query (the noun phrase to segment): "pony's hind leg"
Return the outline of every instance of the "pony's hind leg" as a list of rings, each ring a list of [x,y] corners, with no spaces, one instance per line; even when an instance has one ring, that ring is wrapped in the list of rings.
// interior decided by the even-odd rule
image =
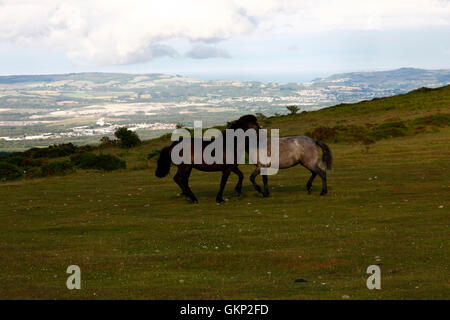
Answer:
[[[236,167],[232,169],[232,173],[233,171],[237,176],[238,174],[238,179],[239,179],[237,184],[235,188],[235,192],[236,191],[238,195],[241,195],[242,188],[242,184],[244,176],[242,172],[240,171],[238,167]]]
[[[268,176],[266,175],[262,175],[262,178],[264,185],[263,197],[268,197],[269,195],[268,180]]]
[[[189,187],[188,183],[189,179],[192,169],[192,167],[189,167],[186,171],[182,178],[183,187],[186,189],[186,187]],[[183,195],[189,196],[188,193],[184,192],[183,191]]]
[[[182,192],[182,196],[183,195],[187,196],[188,195],[185,189],[183,182],[183,176],[182,176],[180,168],[179,168],[177,172],[173,178],[173,179],[177,184],[180,188]]]
[[[222,173],[222,175],[219,192],[218,193],[216,197],[216,202],[219,203],[223,203],[224,201],[223,196],[223,192],[227,182],[228,178],[230,174],[230,170],[228,169],[224,169]]]
[[[257,184],[255,180],[256,178],[260,173],[261,168],[259,167],[257,167],[251,175],[250,178],[250,180],[256,191],[262,194],[263,194],[263,192],[259,185]]]
[[[188,195],[191,199],[193,203],[198,203],[198,201],[196,197],[190,188],[189,184],[189,180],[190,174],[192,170],[192,166],[189,166],[189,167],[185,175],[183,180],[184,186],[186,190]]]
[[[315,172],[321,177],[322,181],[322,190],[320,194],[322,196],[326,195],[328,192],[327,188],[327,184],[326,171],[322,169],[317,165],[316,164]]]
[[[314,179],[317,175],[317,173],[311,170],[312,175],[311,176],[307,183],[306,187],[309,195],[310,193],[311,195],[312,189],[312,184]]]

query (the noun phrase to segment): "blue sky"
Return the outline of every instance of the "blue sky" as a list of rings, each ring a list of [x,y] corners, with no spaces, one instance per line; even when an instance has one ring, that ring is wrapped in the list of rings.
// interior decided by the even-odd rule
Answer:
[[[187,75],[207,79],[224,79],[274,81],[305,81],[335,73],[355,71],[384,70],[402,67],[415,67],[433,69],[450,68],[450,4],[448,0],[371,1],[340,0],[292,1],[252,0],[180,1],[168,0],[164,1],[44,0],[37,2],[21,0],[2,0],[0,7],[0,74],[40,74],[96,71],[103,72],[162,73]]]

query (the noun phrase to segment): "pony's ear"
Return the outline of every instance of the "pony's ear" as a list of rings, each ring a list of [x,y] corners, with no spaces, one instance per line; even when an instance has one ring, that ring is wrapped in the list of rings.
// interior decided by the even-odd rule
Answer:
[[[227,128],[230,129],[234,129],[236,126],[238,120],[233,120],[235,121],[227,122]]]

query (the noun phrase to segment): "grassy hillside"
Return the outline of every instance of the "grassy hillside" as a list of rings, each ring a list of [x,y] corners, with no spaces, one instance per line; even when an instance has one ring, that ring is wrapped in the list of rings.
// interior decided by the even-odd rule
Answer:
[[[154,176],[155,160],[147,161],[147,155],[168,143],[168,137],[151,140],[129,150],[113,147],[94,151],[118,156],[127,161],[127,169],[107,173],[81,170],[69,175],[0,183],[0,298],[72,298],[76,299],[133,298],[157,299],[164,298],[192,298],[205,299],[226,298],[317,299],[439,299],[448,298],[449,236],[450,178],[449,157],[450,130],[444,121],[450,110],[450,86],[434,90],[422,89],[404,95],[347,105],[297,115],[271,118],[264,122],[264,127],[279,128],[282,135],[303,134],[321,126],[332,128],[338,125],[378,128],[385,122],[404,122],[409,129],[401,136],[378,139],[367,148],[355,139],[329,143],[335,158],[335,170],[329,173],[329,195],[320,198],[320,182],[316,179],[312,195],[307,194],[305,186],[309,174],[303,167],[294,167],[269,178],[271,196],[265,200],[252,189],[248,178],[254,167],[241,166],[246,176],[243,195],[238,198],[233,191],[237,178],[232,176],[225,191],[226,203],[218,206],[214,201],[221,174],[193,171],[190,184],[200,203],[195,206],[179,196],[178,188],[171,178],[158,179]],[[380,264],[382,275],[382,290],[367,290],[365,269],[372,264]],[[72,264],[80,266],[82,274],[82,290],[66,290],[66,267]],[[435,115],[443,121],[421,123],[425,130],[413,131],[416,119]],[[299,278],[307,279],[305,283],[293,282]]]

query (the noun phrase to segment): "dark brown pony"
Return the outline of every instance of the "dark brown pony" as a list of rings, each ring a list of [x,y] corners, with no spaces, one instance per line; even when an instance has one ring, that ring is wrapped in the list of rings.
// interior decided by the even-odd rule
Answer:
[[[190,163],[182,163],[177,165],[178,170],[173,179],[178,184],[182,191],[182,194],[190,198],[193,203],[198,203],[197,199],[190,188],[188,182],[192,168],[202,171],[211,172],[215,172],[222,171],[222,175],[219,192],[216,197],[216,201],[220,203],[224,202],[223,197],[223,193],[226,183],[231,172],[235,173],[239,178],[238,182],[235,188],[236,192],[240,195],[242,187],[243,176],[242,172],[238,169],[237,159],[240,155],[238,153],[238,147],[235,139],[234,148],[234,159],[233,164],[226,164],[226,137],[225,130],[222,131],[223,141],[223,164],[206,164],[202,158],[202,164],[194,164],[194,138],[191,138],[191,148]],[[157,177],[162,178],[168,175],[172,161],[171,154],[173,147],[182,141],[181,139],[166,147],[161,150],[157,168],[155,174]],[[227,129],[242,129],[244,132],[248,130],[254,130],[259,131],[260,127],[255,116],[251,115],[247,115],[227,124]],[[202,140],[202,155],[205,148],[211,141]]]

